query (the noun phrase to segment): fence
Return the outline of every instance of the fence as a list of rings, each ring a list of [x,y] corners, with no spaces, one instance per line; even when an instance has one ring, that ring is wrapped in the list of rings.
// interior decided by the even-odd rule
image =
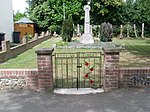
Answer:
[[[140,37],[145,38],[143,37],[148,37],[150,36],[150,32],[149,30],[150,26],[146,24],[142,23],[143,24],[133,24],[127,23],[129,24],[119,25],[112,25],[113,29],[113,36],[115,37],[119,36],[120,38],[127,37],[132,37],[136,38]],[[101,25],[92,25],[92,32],[95,37],[99,37],[101,30],[100,32],[101,28]],[[80,25],[74,28],[77,30],[75,30],[77,34],[76,35],[80,33],[82,34],[83,32],[83,25]]]
[[[120,25],[113,25],[113,34],[115,37],[118,36],[121,38],[130,37],[137,38],[142,37],[140,38],[149,37],[150,36],[149,27],[149,25],[143,23],[141,24],[132,24],[128,23],[130,24]]]
[[[101,74],[101,70],[102,58],[101,60],[102,55],[101,52],[78,52],[76,53],[55,53],[54,56],[54,73],[55,85],[53,85],[57,88],[89,88],[87,87],[99,88],[102,86],[101,81],[102,79]],[[92,84],[90,83],[95,82]]]
[[[32,48],[42,42],[52,37],[51,36],[48,31],[46,34],[43,32],[42,32],[41,36],[37,36],[39,35],[36,33],[34,38],[31,40],[29,42],[27,38],[23,38],[23,43],[17,46],[10,48],[10,42],[8,41],[2,41],[2,51],[0,53],[0,63],[4,62],[5,61],[18,55],[19,54],[20,54]]]

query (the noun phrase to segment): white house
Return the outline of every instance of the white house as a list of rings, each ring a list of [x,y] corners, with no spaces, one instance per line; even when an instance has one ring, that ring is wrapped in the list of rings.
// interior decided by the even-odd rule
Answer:
[[[5,33],[5,40],[9,40],[12,41],[12,34],[14,30],[13,17],[13,13],[12,0],[0,0],[0,33]]]

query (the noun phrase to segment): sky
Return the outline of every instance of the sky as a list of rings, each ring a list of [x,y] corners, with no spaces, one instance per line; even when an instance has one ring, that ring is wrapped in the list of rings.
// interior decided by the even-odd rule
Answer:
[[[16,11],[20,10],[18,11],[22,13],[26,11],[26,7],[28,7],[28,5],[25,1],[27,0],[12,0],[13,4],[13,8],[14,12],[18,12]]]

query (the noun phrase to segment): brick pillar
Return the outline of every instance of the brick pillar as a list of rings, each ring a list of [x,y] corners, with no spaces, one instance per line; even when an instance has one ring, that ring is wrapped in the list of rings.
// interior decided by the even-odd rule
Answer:
[[[107,91],[111,91],[113,89],[117,89],[118,87],[118,81],[119,71],[119,67],[118,63],[119,61],[119,57],[120,49],[108,49],[104,48],[103,50],[104,54],[104,67],[103,65],[104,69],[103,68],[104,72],[103,70],[104,75],[103,73],[104,77],[104,89],[107,93]]]
[[[52,91],[53,89],[53,73],[52,58],[52,54],[54,50],[55,49],[41,49],[36,51],[37,55],[38,71],[38,78],[39,90],[42,91]]]
[[[10,52],[10,41],[2,41],[2,51]]]

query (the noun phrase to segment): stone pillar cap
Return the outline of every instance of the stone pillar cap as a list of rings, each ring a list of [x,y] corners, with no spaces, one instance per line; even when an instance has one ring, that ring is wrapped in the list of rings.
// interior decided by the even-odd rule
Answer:
[[[36,50],[36,52],[39,56],[39,54],[42,55],[51,55],[53,53],[54,49],[55,48],[44,48]]]
[[[102,50],[106,53],[112,53],[110,52],[114,53],[119,52],[122,50],[119,48],[103,48]]]

